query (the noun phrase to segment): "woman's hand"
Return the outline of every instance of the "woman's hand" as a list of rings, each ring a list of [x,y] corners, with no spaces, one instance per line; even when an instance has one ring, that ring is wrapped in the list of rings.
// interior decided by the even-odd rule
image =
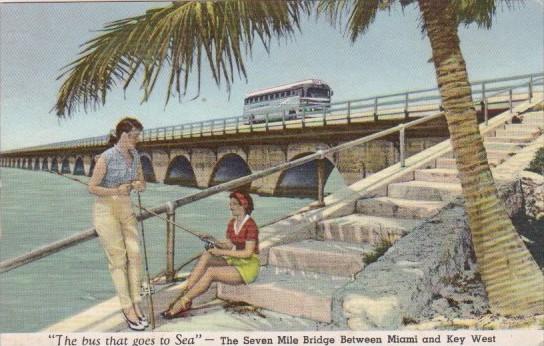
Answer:
[[[118,194],[123,196],[127,196],[129,195],[132,188],[132,185],[130,184],[121,184],[117,189]]]
[[[137,180],[131,183],[132,189],[133,189],[139,192],[144,192],[145,190],[145,182]]]

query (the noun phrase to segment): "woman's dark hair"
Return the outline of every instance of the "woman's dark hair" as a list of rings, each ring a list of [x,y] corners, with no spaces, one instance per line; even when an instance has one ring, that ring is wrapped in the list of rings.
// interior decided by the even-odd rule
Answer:
[[[233,191],[229,196],[229,198],[234,198],[238,201],[240,205],[244,207],[246,214],[251,214],[254,209],[254,206],[252,198],[247,192],[241,191]]]
[[[123,133],[132,131],[134,129],[141,131],[143,130],[143,126],[136,118],[126,117],[119,121],[120,122],[116,125],[115,134],[111,132],[108,144],[108,146],[112,146],[117,143]]]

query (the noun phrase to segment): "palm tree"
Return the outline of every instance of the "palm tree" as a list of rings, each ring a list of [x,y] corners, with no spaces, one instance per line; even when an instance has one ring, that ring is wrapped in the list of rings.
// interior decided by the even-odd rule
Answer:
[[[460,48],[457,30],[460,23],[468,24],[474,22],[481,26],[490,27],[496,7],[495,0],[399,0],[402,6],[417,2],[421,13],[422,25],[430,41],[438,85],[461,183],[474,247],[482,279],[485,284],[492,311],[506,315],[538,314],[544,312],[544,277],[513,226],[502,202],[499,198],[489,166],[481,135],[478,128],[476,112],[473,106],[472,93],[464,59]],[[320,12],[328,14],[333,23],[340,21],[344,16],[348,16],[347,27],[353,42],[366,30],[380,10],[389,10],[394,1],[382,0],[329,1],[322,0],[318,7]],[[507,1],[502,1],[509,6],[514,5]]]
[[[244,56],[250,53],[257,36],[268,51],[271,38],[291,37],[299,26],[300,16],[310,13],[312,3],[274,0],[227,0],[219,2],[184,1],[164,8],[150,10],[144,15],[115,22],[106,26],[103,34],[88,42],[80,58],[69,65],[65,73],[66,78],[59,92],[56,108],[58,117],[70,116],[78,106],[95,107],[105,102],[107,91],[119,80],[126,89],[138,71],[143,71],[143,101],[148,99],[162,66],[169,65],[168,91],[166,102],[174,91],[180,97],[187,89],[189,76],[196,64],[199,85],[202,60],[207,59],[215,82],[220,85],[222,77],[228,88],[233,81],[235,65],[239,76],[245,78]],[[525,315],[542,313],[544,309],[544,277],[515,230],[497,194],[478,127],[466,66],[460,48],[457,28],[460,23],[475,23],[489,28],[496,6],[494,0],[398,0],[403,7],[417,2],[421,13],[422,26],[430,40],[439,88],[458,168],[477,260],[493,311],[505,315]],[[380,10],[389,10],[395,1],[391,0],[319,0],[316,13],[327,14],[333,23],[347,16],[347,28],[353,42],[366,31]]]

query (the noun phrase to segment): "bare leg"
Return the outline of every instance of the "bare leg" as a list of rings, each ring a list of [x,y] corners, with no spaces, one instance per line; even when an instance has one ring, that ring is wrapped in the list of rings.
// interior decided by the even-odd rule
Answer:
[[[211,255],[208,251],[204,251],[200,257],[197,263],[187,279],[185,291],[191,289],[197,281],[199,281],[209,267],[220,266],[224,266],[228,265],[224,258]]]
[[[207,291],[212,282],[220,282],[228,284],[242,284],[244,282],[238,271],[232,266],[222,266],[220,267],[216,267],[208,268],[201,278],[186,294],[175,301],[169,309],[172,315],[185,308],[187,304],[195,298]]]

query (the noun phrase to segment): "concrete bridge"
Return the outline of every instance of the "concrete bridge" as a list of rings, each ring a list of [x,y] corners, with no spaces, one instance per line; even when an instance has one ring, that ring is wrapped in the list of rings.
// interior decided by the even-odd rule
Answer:
[[[304,113],[297,119],[287,120],[285,116],[266,115],[265,122],[254,124],[240,116],[145,130],[139,148],[146,181],[205,188],[284,163],[348,141],[390,128],[404,122],[436,112],[440,109],[437,89],[428,89],[336,103],[327,108],[313,113]],[[91,176],[97,156],[106,149],[107,137],[101,136],[8,151],[0,154],[0,166],[7,167]],[[400,139],[398,135],[373,141],[325,158],[324,173],[325,182],[335,167],[347,185],[400,161]],[[318,175],[316,162],[312,161],[302,166],[286,170],[253,182],[250,187],[253,192],[270,195],[317,195]],[[440,142],[449,136],[444,119],[437,119],[406,130],[405,155],[408,157]],[[515,82],[521,78],[534,78],[529,75],[514,78],[480,82],[480,89],[474,88],[482,97],[482,102],[475,102],[480,121],[484,121],[507,108],[518,99],[526,99],[528,93],[519,93],[508,96],[485,97],[493,83]]]

